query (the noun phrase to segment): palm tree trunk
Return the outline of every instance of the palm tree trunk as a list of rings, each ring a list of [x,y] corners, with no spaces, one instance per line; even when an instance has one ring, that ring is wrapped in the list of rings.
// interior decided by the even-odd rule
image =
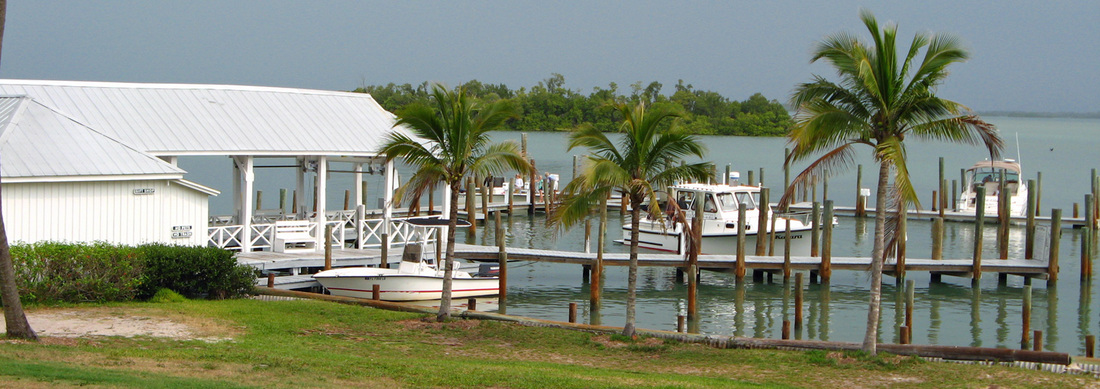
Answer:
[[[880,162],[880,167],[876,200],[875,232],[871,264],[871,274],[870,297],[865,337],[862,346],[863,351],[871,355],[875,355],[877,351],[878,324],[880,316],[882,271],[885,257],[885,224],[887,211],[886,206],[886,193],[890,169],[890,165],[884,162]]]
[[[635,326],[636,296],[638,269],[638,250],[640,230],[640,207],[638,206],[642,200],[641,195],[630,194],[629,196],[631,207],[631,233],[628,274],[628,287],[626,320],[622,334],[625,336],[634,336],[636,328]]]
[[[450,206],[448,218],[447,242],[444,260],[444,277],[439,311],[437,315],[437,321],[441,322],[450,318],[450,309],[452,297],[453,271],[455,243],[455,237],[456,233],[459,201],[459,192],[461,180],[449,184],[451,188],[450,199]]]

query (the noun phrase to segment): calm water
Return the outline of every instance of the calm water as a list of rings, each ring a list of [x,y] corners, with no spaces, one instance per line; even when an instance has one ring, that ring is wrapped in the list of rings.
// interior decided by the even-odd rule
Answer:
[[[912,272],[907,275],[917,283],[913,342],[926,344],[1019,347],[1021,327],[1022,278],[1010,276],[1006,285],[998,285],[996,274],[985,274],[979,288],[971,288],[969,279],[943,277],[943,283],[930,284],[927,273]],[[1051,208],[1062,208],[1067,216],[1090,188],[1090,170],[1100,166],[1100,119],[1043,119],[991,117],[1006,139],[1006,156],[1021,159],[1026,180],[1036,178],[1036,172],[1042,172],[1042,214],[1048,215]],[[510,265],[509,296],[503,310],[510,314],[565,321],[569,302],[577,302],[584,310],[580,320],[621,327],[625,310],[626,268],[607,267],[602,308],[596,318],[588,309],[588,284],[582,283],[579,265],[517,262]],[[699,293],[700,322],[694,323],[702,333],[779,338],[783,319],[793,320],[793,291],[781,282],[737,284],[730,274],[703,272]],[[1045,281],[1034,281],[1031,329],[1044,331],[1045,349],[1083,355],[1083,336],[1100,332],[1100,301],[1093,286],[1079,282],[1081,234],[1076,230],[1063,231],[1060,281],[1049,288]],[[805,288],[805,328],[791,336],[806,339],[860,342],[864,330],[869,274],[862,272],[836,271],[829,286],[809,285]],[[782,186],[783,138],[704,137],[710,151],[706,159],[718,164],[720,172],[727,163],[745,178],[748,170],[764,169],[764,184],[774,188]],[[638,323],[641,328],[675,330],[676,316],[686,310],[686,285],[676,283],[673,269],[642,267],[639,276]],[[927,209],[938,175],[938,158],[944,156],[947,180],[959,178],[959,170],[989,156],[977,147],[924,142],[912,138],[908,144],[909,170]],[[504,219],[509,246],[582,251],[583,225],[564,232],[546,227],[544,217],[529,218],[522,213]],[[232,209],[230,164],[227,158],[184,158],[180,163],[192,180],[221,189],[225,194],[211,200],[212,213],[229,213]],[[530,133],[529,144],[539,170],[559,173],[564,181],[572,176],[572,154],[581,155],[583,150],[566,151],[564,133]],[[872,222],[843,217],[834,233],[834,256],[870,256]],[[896,329],[904,320],[902,289],[892,277],[885,277],[880,341],[896,342]],[[257,189],[265,191],[264,208],[277,207],[279,188],[293,188],[292,169],[262,169],[257,175]],[[973,225],[947,222],[946,258],[968,258],[973,246]],[[856,189],[854,167],[829,179],[829,197],[839,205],[854,205]],[[930,222],[909,221],[909,257],[931,257]],[[333,173],[330,177],[329,204],[343,204],[343,189],[351,189],[351,174]],[[870,148],[860,150],[864,187],[872,187],[876,170],[869,159]],[[610,242],[620,237],[618,212],[611,212],[608,252],[624,252],[626,247]],[[494,225],[479,229],[479,236],[458,238],[471,243],[494,244]],[[996,258],[994,226],[986,226],[984,258]],[[377,205],[382,176],[368,176],[370,205]],[[1022,229],[1013,228],[1010,257],[1022,257]],[[520,139],[520,133],[505,132],[493,134],[496,140]],[[286,163],[273,158],[256,164],[278,165]],[[351,170],[337,165],[334,170]]]

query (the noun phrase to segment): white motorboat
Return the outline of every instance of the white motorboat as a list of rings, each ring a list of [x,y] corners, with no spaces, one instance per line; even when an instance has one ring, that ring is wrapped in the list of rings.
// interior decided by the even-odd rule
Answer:
[[[760,187],[745,185],[681,184],[670,188],[670,195],[685,212],[689,221],[694,217],[695,199],[704,198],[702,241],[701,254],[736,254],[738,230],[738,204],[746,204],[745,227],[745,252],[751,254],[755,252],[756,240],[760,232],[771,233],[773,212],[768,205],[760,206]],[[669,218],[658,219],[647,213],[643,213],[640,223],[639,246],[643,248],[681,253],[685,251],[684,227],[682,223],[674,222]],[[791,254],[795,256],[808,256],[810,252],[812,223],[808,220],[809,214],[800,215],[777,215],[774,225],[776,231],[774,235],[775,255],[784,255],[784,241],[787,237],[786,222],[790,221]],[[626,222],[623,226],[623,239],[621,243],[630,244],[631,224]],[[768,222],[764,227],[759,226],[759,213],[762,208],[767,210]]]
[[[444,271],[437,268],[433,257],[423,255],[421,248],[426,246],[429,228],[443,230],[447,225],[447,221],[442,219],[413,219],[408,221],[422,231],[422,243],[411,243],[407,245],[401,262],[397,269],[356,267],[334,269],[316,273],[312,276],[333,295],[363,298],[372,298],[374,285],[378,285],[381,300],[394,301],[437,300],[442,298]],[[473,275],[465,271],[453,270],[452,281],[452,298],[461,298],[499,295],[499,277]]]
[[[958,202],[958,212],[975,215],[977,204],[977,188],[985,187],[984,216],[994,216],[998,215],[999,200],[1003,190],[1007,191],[1010,203],[1010,216],[1026,216],[1026,206],[1028,194],[1027,186],[1021,183],[1022,172],[1020,164],[1014,160],[1007,159],[998,161],[985,161],[979,162],[965,171],[965,182],[963,186],[963,191]],[[1002,172],[1006,181],[1003,189],[1000,183]]]

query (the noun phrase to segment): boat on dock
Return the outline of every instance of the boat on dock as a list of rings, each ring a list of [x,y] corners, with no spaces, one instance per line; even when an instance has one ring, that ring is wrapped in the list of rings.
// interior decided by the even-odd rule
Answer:
[[[439,231],[447,227],[447,220],[439,219],[415,219],[407,222],[417,225],[422,242],[407,244],[398,269],[367,267],[353,267],[328,270],[316,273],[312,277],[333,295],[362,298],[372,298],[375,285],[378,287],[380,300],[394,301],[438,300],[442,298],[443,285],[445,270],[440,270],[432,257],[424,255],[424,249],[430,233],[428,229]],[[483,265],[483,271],[478,274],[457,270],[452,270],[452,298],[462,298],[499,295],[499,277],[489,275],[491,267]],[[460,221],[460,226],[469,226],[468,222]]]
[[[977,191],[979,187],[985,187],[984,215],[991,216],[997,216],[1002,191],[1006,191],[1010,202],[1010,216],[1021,217],[1026,215],[1026,208],[1028,193],[1028,187],[1021,182],[1022,170],[1020,165],[1017,161],[1009,159],[994,161],[988,160],[980,162],[965,170],[965,180],[958,204],[959,212],[972,215],[976,213],[977,203]],[[1002,189],[1001,178],[1004,174],[1004,186]]]
[[[695,202],[698,198],[704,200],[703,211],[702,246],[701,254],[736,254],[738,231],[738,204],[746,204],[746,213],[744,223],[746,253],[753,253],[759,233],[764,232],[765,237],[775,228],[775,255],[784,255],[784,239],[791,239],[791,254],[798,256],[808,256],[810,252],[812,226],[809,213],[776,214],[769,205],[760,205],[760,187],[736,184],[730,185],[693,183],[677,185],[669,188],[669,196],[676,200],[676,205],[685,212],[688,221],[694,218]],[[668,217],[657,217],[643,210],[639,234],[639,247],[655,250],[683,253],[686,246],[685,225]],[[623,225],[623,239],[617,242],[630,244],[631,226],[629,222]],[[761,209],[766,210],[769,222],[762,226],[758,225]],[[787,234],[788,221],[790,226]],[[667,212],[667,206],[662,210]]]

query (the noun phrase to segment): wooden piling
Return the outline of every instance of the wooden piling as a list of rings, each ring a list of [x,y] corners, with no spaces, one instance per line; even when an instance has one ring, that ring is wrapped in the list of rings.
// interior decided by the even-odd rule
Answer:
[[[507,197],[507,211],[509,215],[514,214],[514,196],[516,188],[514,186],[514,179],[512,184],[508,185],[508,189],[506,193]]]
[[[1031,328],[1030,326],[1031,322],[1032,300],[1032,287],[1029,285],[1025,285],[1022,292],[1023,296],[1022,319],[1021,349],[1028,349],[1030,341]]]
[[[827,201],[829,197],[828,196],[828,169],[824,169],[822,176],[822,202]]]
[[[1085,335],[1085,356],[1088,358],[1094,358],[1094,354],[1096,337],[1095,335]]]
[[[388,262],[389,254],[389,233],[381,233],[381,241],[380,248],[381,252],[380,257],[380,268],[389,268],[389,260]]]
[[[583,241],[584,252],[587,254],[591,253],[591,229],[592,225],[590,219],[586,219],[585,222],[584,243]]]
[[[1032,351],[1042,351],[1042,347],[1043,333],[1041,330],[1034,330],[1033,335],[1034,341]]]
[[[783,340],[787,340],[790,339],[791,326],[791,322],[788,320],[783,320],[782,325],[782,329],[781,336]]]
[[[731,185],[732,184],[729,179],[731,171],[731,167],[728,163],[725,167],[725,174],[723,177],[722,182],[727,185]]]
[[[684,315],[678,315],[677,318],[677,332],[682,333],[686,333],[686,316]]]
[[[866,205],[864,201],[861,193],[862,187],[862,164],[857,165],[856,193],[857,196],[856,201],[856,217],[864,217],[866,214]]]
[[[435,188],[431,188],[427,190],[428,194],[428,215],[434,214],[435,194]],[[365,196],[365,184],[364,186],[364,196],[363,203],[366,203]]]
[[[755,186],[755,182],[754,177],[755,172],[752,170],[748,170],[747,173],[747,185],[750,186]]]
[[[575,302],[570,302],[569,305],[568,318],[568,322],[571,323],[576,323],[577,321],[577,303]]]
[[[904,326],[899,327],[899,344],[910,344],[909,338],[910,336],[910,327]]]
[[[764,175],[765,169],[762,167],[759,168],[758,182],[760,187],[764,187],[765,186],[765,182],[764,178],[766,177]],[[765,202],[763,202],[763,204],[768,204]]]
[[[818,201],[813,201],[811,209],[811,223],[812,227],[811,231],[810,254],[811,257],[819,257],[820,230],[819,226],[821,221],[820,217],[821,205]]]
[[[1048,284],[1057,281],[1059,268],[1059,254],[1061,231],[1062,209],[1052,209],[1051,214],[1051,219],[1050,230],[1051,234],[1050,241],[1050,252],[1048,258]]]
[[[795,290],[795,323],[794,327],[796,331],[800,331],[802,327],[803,315],[803,273],[799,273],[795,274],[795,282],[794,286]]]
[[[745,259],[746,241],[745,243],[746,235],[745,223],[747,207],[745,203],[740,203],[738,210],[737,234],[735,273],[735,276],[738,283],[742,282],[745,275]]]
[[[343,210],[348,210],[350,209],[351,201],[351,197],[350,190],[345,189],[344,194],[344,205]]]
[[[1036,229],[1035,219],[1036,213],[1036,201],[1035,180],[1028,180],[1027,182],[1028,194],[1026,206],[1025,244],[1025,259],[1034,259],[1034,248]]]
[[[467,303],[467,310],[474,311],[476,310],[476,298],[468,298]]]
[[[767,243],[766,234],[765,232],[768,220],[768,214],[770,209],[769,200],[770,189],[762,186],[759,192],[758,217],[757,231],[755,251],[755,255],[760,256],[766,255]]]
[[[507,295],[507,257],[505,233],[501,221],[501,216],[498,211],[495,215],[495,220],[496,232],[495,239],[498,249],[498,277],[499,299],[504,300]]]
[[[904,279],[906,275],[906,266],[905,264],[907,256],[907,207],[903,205],[900,205],[899,213],[898,226],[896,241],[896,257],[897,277],[900,279]]]
[[[982,251],[982,245],[984,221],[985,195],[985,186],[977,186],[976,191],[975,222],[973,259],[972,280],[976,282],[980,280],[982,275],[981,269]]]
[[[332,230],[333,226],[330,224],[325,224],[325,235],[324,242],[325,240],[324,251],[324,270],[328,270],[332,269]]]
[[[1003,170],[1000,175],[1000,188],[998,194],[998,226],[997,241],[999,258],[1003,260],[1008,258],[1009,236],[1009,229],[1011,214],[1011,198],[1007,189],[1007,181]]]
[[[939,163],[939,171],[938,180],[939,187],[940,201],[939,216],[944,218],[944,209],[947,208],[946,190],[945,162],[944,157],[939,157],[938,161]]]
[[[914,330],[913,324],[915,292],[915,280],[907,280],[906,283],[905,320],[905,325],[910,331]]]
[[[825,205],[823,221],[823,230],[821,263],[819,271],[822,281],[826,283],[830,281],[831,277],[831,248],[832,244],[834,208],[833,200],[825,200]]]
[[[597,253],[590,282],[590,310],[594,312],[598,312],[601,306],[601,290],[603,266],[603,259],[607,226],[607,195],[600,201],[600,215],[597,240]]]
[[[931,210],[934,212],[938,211],[940,208],[938,205],[938,201],[939,193],[937,190],[933,190],[931,194]]]
[[[1074,218],[1078,218],[1080,217],[1079,208],[1080,204],[1075,202],[1074,204],[1073,202],[1072,213],[1072,217]]]
[[[792,270],[791,259],[791,221],[788,217],[785,221],[784,244],[784,260],[783,264],[784,282],[788,282],[790,278]]]
[[[1082,228],[1081,251],[1080,259],[1081,261],[1081,280],[1084,281],[1092,278],[1092,257],[1091,253],[1092,249],[1091,247],[1092,237],[1092,228],[1086,227]]]
[[[698,255],[700,254],[701,248],[704,209],[703,192],[695,192],[696,197],[694,215],[692,222],[692,247],[688,254],[688,290],[687,313],[689,319],[694,320],[698,318],[697,312],[698,269]],[[743,257],[739,257],[738,262],[743,261]],[[739,283],[743,274],[738,279]]]
[[[1036,184],[1035,188],[1036,196],[1036,215],[1040,217],[1042,208],[1041,203],[1042,181],[1042,172],[1037,172]]]
[[[952,205],[952,209],[957,212],[959,210],[958,203],[958,183],[955,179],[951,181],[952,185],[951,198]]]
[[[944,222],[944,217],[937,217],[933,219],[932,228],[932,259],[938,260],[943,259],[943,242],[945,233]]]
[[[275,286],[275,273],[271,272],[269,272],[267,276],[267,287],[270,288],[274,288]]]
[[[263,190],[258,190],[256,194],[256,202],[255,200],[256,206],[256,210],[258,210],[262,209]]]
[[[293,214],[297,214],[298,212],[299,206],[298,191],[296,190],[292,192],[292,204],[291,213]]]
[[[488,224],[489,216],[489,206],[491,195],[491,186],[482,181],[481,184],[481,199],[483,219]]]
[[[535,194],[537,190],[535,179],[537,175],[537,170],[535,166],[535,160],[531,157],[530,162],[531,168],[528,179],[528,207],[527,211],[528,215],[533,215],[536,207],[536,199]],[[524,139],[526,139],[526,134],[524,134]],[[527,144],[525,140],[523,144]],[[525,146],[524,150],[526,150]]]
[[[372,295],[371,299],[374,300],[380,300],[380,285],[378,284],[373,284],[372,287]]]
[[[280,191],[279,209],[285,212],[286,208],[287,193],[287,189],[283,188]]]

